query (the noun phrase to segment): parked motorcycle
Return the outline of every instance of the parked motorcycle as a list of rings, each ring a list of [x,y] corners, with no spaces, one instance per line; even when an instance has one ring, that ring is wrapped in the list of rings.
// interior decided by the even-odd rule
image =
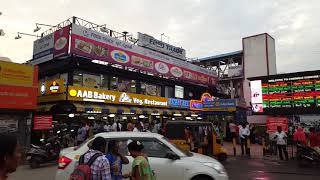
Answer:
[[[308,167],[309,166],[320,166],[320,154],[312,148],[301,144],[297,144],[297,159],[300,166]]]
[[[28,161],[31,168],[36,168],[40,167],[41,164],[50,162],[57,161],[60,151],[61,148],[59,138],[58,136],[55,136],[50,138],[45,141],[43,139],[40,141],[44,142],[44,145],[42,146],[38,146],[31,144],[31,148],[30,149],[27,153],[27,161]]]

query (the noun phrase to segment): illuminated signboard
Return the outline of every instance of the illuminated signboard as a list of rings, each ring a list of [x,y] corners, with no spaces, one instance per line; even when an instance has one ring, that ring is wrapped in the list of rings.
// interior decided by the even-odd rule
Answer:
[[[153,96],[149,96],[145,95],[137,94],[122,92],[113,91],[97,89],[81,87],[72,86],[68,86],[68,100],[77,101],[99,102],[103,103],[122,104],[134,105],[143,106],[167,107],[168,107],[168,98]]]
[[[258,87],[250,88],[256,90],[251,92],[251,97],[252,109],[254,113],[266,113],[268,114],[278,112],[282,113],[286,113],[285,109],[286,110],[291,110],[296,113],[303,113],[316,112],[320,105],[320,75],[314,75],[310,76],[305,76],[282,78],[277,78],[261,80],[259,85],[256,80],[249,82],[252,87],[252,83]],[[261,88],[262,98],[260,102],[260,93],[259,89]]]
[[[201,98],[201,100],[191,100],[190,103],[190,108],[191,110],[208,111],[208,112],[213,111],[227,111],[231,112],[232,111],[236,111],[236,101],[233,99],[216,99],[213,97],[208,93],[204,93]]]

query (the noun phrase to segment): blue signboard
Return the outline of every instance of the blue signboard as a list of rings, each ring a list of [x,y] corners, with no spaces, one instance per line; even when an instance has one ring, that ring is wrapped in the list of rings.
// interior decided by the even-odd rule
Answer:
[[[177,99],[169,98],[169,107],[178,108],[189,109],[190,105],[190,101],[188,100]]]
[[[236,101],[233,99],[219,99],[217,100],[205,102],[203,102],[203,108],[235,108],[236,106]]]

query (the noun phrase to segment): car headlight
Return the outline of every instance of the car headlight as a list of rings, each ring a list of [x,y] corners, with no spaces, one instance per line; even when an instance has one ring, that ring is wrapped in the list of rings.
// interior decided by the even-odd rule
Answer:
[[[221,164],[217,163],[207,162],[208,163],[204,163],[203,165],[213,168],[215,170],[220,174],[227,174],[225,169]]]

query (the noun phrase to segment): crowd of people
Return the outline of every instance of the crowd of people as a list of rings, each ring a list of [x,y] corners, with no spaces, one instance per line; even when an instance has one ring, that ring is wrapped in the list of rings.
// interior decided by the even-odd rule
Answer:
[[[77,145],[78,145],[85,141],[88,137],[92,137],[95,134],[103,132],[117,132],[122,131],[143,132],[150,132],[154,133],[165,134],[166,130],[166,123],[164,120],[161,124],[159,120],[156,120],[150,123],[139,120],[134,123],[130,120],[126,121],[128,122],[122,121],[124,122],[116,121],[110,121],[106,122],[102,121],[98,121],[93,123],[87,123],[83,122],[77,131],[77,135],[76,139]]]

